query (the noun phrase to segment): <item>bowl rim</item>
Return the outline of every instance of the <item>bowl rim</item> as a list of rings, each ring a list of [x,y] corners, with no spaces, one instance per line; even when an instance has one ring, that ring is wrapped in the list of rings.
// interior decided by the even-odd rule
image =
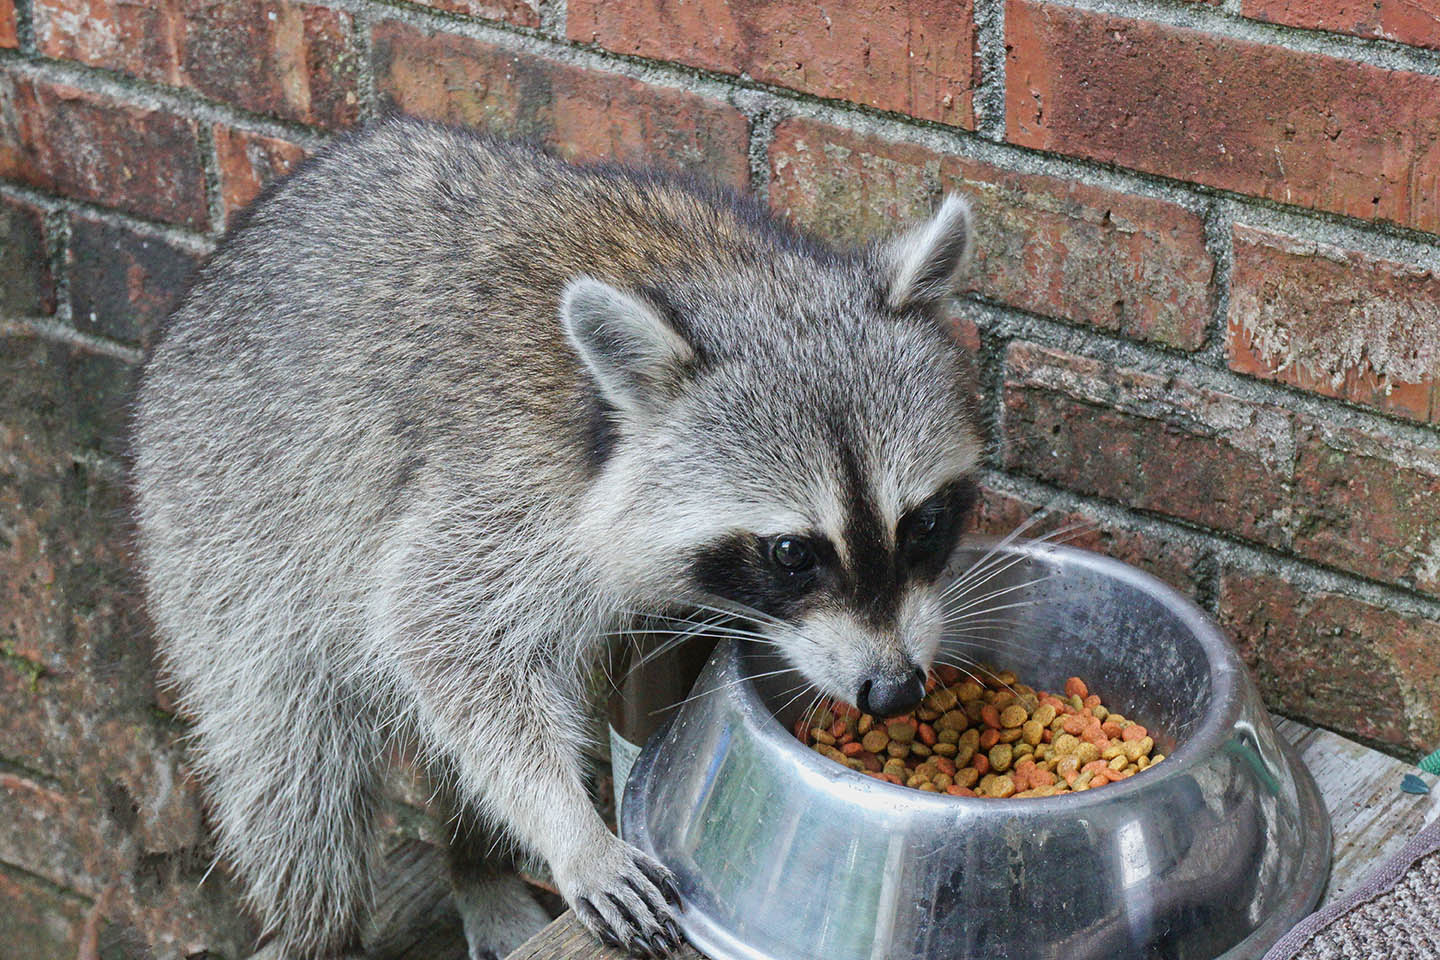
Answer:
[[[763,702],[753,680],[732,684],[734,703],[753,735],[768,747],[799,758],[803,766],[821,775],[842,774],[835,778],[866,791],[881,791],[880,796],[904,797],[911,803],[953,811],[960,809],[994,811],[997,816],[1015,811],[1081,810],[1156,786],[1195,767],[1226,741],[1241,707],[1235,695],[1244,666],[1227,637],[1195,603],[1157,577],[1107,556],[1076,547],[1039,541],[995,542],[987,546],[1032,556],[1058,554],[1142,589],[1176,613],[1203,647],[1210,673],[1210,693],[1203,717],[1194,734],[1163,759],[1163,770],[1141,782],[1138,774],[1098,790],[1047,797],[1015,798],[966,797],[922,791],[869,777],[823,756],[800,743]],[[741,654],[755,645],[740,639],[728,639],[720,645],[725,655],[736,660],[735,670],[742,674]],[[986,547],[988,538],[971,538],[959,545]]]

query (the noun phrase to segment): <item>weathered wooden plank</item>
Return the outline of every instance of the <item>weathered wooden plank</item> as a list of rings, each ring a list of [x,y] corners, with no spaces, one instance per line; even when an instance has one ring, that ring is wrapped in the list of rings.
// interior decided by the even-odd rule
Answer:
[[[1300,754],[1316,780],[1330,816],[1335,844],[1331,878],[1323,901],[1328,902],[1352,890],[1369,870],[1393,855],[1424,826],[1440,816],[1440,789],[1436,789],[1437,778],[1423,773],[1411,765],[1324,730],[1315,730],[1305,741]],[[1433,788],[1429,795],[1406,794],[1400,789],[1401,779],[1412,772]]]

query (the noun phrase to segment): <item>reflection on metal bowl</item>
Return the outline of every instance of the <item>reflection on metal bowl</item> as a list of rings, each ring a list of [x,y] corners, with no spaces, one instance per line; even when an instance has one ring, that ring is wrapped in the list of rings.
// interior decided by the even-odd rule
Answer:
[[[668,865],[679,878],[687,907],[680,921],[694,944],[716,960],[885,960],[1174,958],[1178,960],[1255,957],[1312,908],[1325,886],[1330,858],[1329,821],[1310,775],[1274,730],[1236,649],[1198,608],[1159,581],[1116,561],[1077,549],[1028,544],[1001,547],[994,577],[971,589],[974,597],[1012,585],[1013,619],[986,658],[1037,687],[1057,689],[1070,674],[1086,677],[1112,708],[1147,725],[1167,759],[1153,769],[1098,790],[1047,798],[981,800],[925,793],[868,778],[804,748],[789,732],[799,706],[774,714],[795,677],[744,678],[776,669],[768,650],[742,642],[722,641],[696,684],[695,695],[645,747],[628,782],[621,825],[624,836]],[[951,570],[964,570],[982,555],[979,547],[959,552]]]

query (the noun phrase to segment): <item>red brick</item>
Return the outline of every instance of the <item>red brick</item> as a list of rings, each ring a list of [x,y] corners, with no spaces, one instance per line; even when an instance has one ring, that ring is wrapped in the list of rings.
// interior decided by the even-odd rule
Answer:
[[[1440,438],[1420,445],[1383,428],[1374,433],[1303,418],[1297,435],[1295,551],[1303,556],[1364,575],[1399,583],[1433,594],[1440,594]]]
[[[1243,0],[1241,9],[1244,16],[1299,27],[1347,33],[1363,37],[1382,38],[1413,45],[1440,48],[1440,3],[1435,0]]]
[[[350,14],[320,6],[281,0],[161,0],[143,5],[124,0],[35,0],[36,40],[44,54],[126,72],[151,81],[188,87],[213,98],[296,121],[334,127],[353,123],[359,116],[358,78],[361,53]]]
[[[1192,545],[1171,537],[1153,536],[1117,526],[1100,524],[1092,517],[1078,512],[1054,511],[1024,533],[1026,539],[1044,538],[1070,527],[1084,525],[1055,538],[1057,542],[1107,555],[1148,572],[1193,598],[1200,594],[1201,580],[1196,568],[1201,556]],[[1009,534],[1041,510],[1045,503],[982,485],[982,495],[976,514],[974,532],[998,538]]]
[[[134,345],[149,346],[158,327],[185,289],[189,278],[201,260],[200,254],[163,240],[76,214],[71,217],[70,241],[67,256],[70,272],[69,292],[74,325],[80,330]]]
[[[523,26],[540,27],[539,0],[497,0],[493,3],[482,0],[414,0],[421,5],[444,11],[482,19],[501,20]]]
[[[305,148],[290,142],[241,130],[221,124],[215,124],[213,130],[220,180],[220,192],[228,223],[270,183],[284,175],[309,155]]]
[[[923,147],[865,136],[797,117],[779,124],[770,151],[770,201],[777,211],[813,231],[853,243],[893,230],[896,223],[924,215],[938,190],[961,190],[976,206],[977,251],[970,287],[988,298],[1024,309],[1187,349],[1200,347],[1214,304],[1214,261],[1206,247],[1202,217],[1170,202],[1119,193],[1054,177],[1017,173],[966,158],[936,153]]]
[[[0,0],[0,47],[15,48],[19,47],[16,9],[14,0]]]
[[[1009,0],[1007,8],[1007,135],[1012,142],[1037,149],[1066,153],[1289,203],[1435,232],[1440,231],[1440,78],[1405,72],[1182,28],[1023,0]]]
[[[1440,281],[1431,270],[1358,252],[1238,225],[1234,229],[1234,261],[1226,347],[1231,369],[1422,421],[1440,413],[1435,411],[1436,371],[1440,369]]]
[[[0,175],[39,188],[123,209],[148,217],[203,228],[208,220],[204,175],[200,166],[196,124],[192,120],[112,100],[68,86],[43,83],[12,75],[0,75]]]
[[[1163,513],[1279,547],[1288,540],[1290,475],[1293,458],[1293,422],[1288,413],[1171,378],[1112,365],[1019,341],[1007,349],[1003,391],[1003,446],[1005,467],[1084,493],[1113,499],[1135,508]]]
[[[612,159],[631,164],[650,164],[693,171],[728,186],[743,188],[748,181],[748,122],[737,109],[687,92],[658,87],[613,74],[589,70],[447,34],[429,34],[399,23],[382,23],[374,29],[376,84],[385,107],[482,128],[505,137],[538,141],[575,160]]]
[[[1429,751],[1440,738],[1440,624],[1389,610],[1338,592],[1306,592],[1273,573],[1232,568],[1221,575],[1218,620],[1233,633],[1270,707],[1350,735],[1421,751]]]
[[[858,0],[841,0],[824,4],[767,2],[763,0],[703,0],[681,5],[657,0],[569,0],[566,29],[571,40],[598,44],[621,53],[680,63],[728,74],[742,74],[759,81],[828,98],[837,98],[946,124],[973,127],[972,92],[977,78],[973,10],[969,0],[903,0],[879,4]]]
[[[54,282],[50,267],[48,242],[44,211],[22,201],[0,197],[0,249],[6,252],[0,259],[0,310],[15,316],[20,316],[52,313],[56,307]]]

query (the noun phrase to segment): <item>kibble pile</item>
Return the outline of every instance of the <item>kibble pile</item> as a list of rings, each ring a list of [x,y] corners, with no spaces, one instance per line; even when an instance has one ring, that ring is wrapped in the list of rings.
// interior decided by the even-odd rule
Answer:
[[[839,701],[826,701],[798,720],[794,731],[801,741],[823,755],[874,778],[922,790],[970,797],[1005,798],[1043,797],[1092,789],[1129,777],[1163,760],[1146,728],[1108,709],[1078,676],[1066,680],[1063,697],[1023,685],[1012,671],[977,670],[974,678],[950,666],[937,666],[927,682],[927,695],[913,712],[881,720]]]

